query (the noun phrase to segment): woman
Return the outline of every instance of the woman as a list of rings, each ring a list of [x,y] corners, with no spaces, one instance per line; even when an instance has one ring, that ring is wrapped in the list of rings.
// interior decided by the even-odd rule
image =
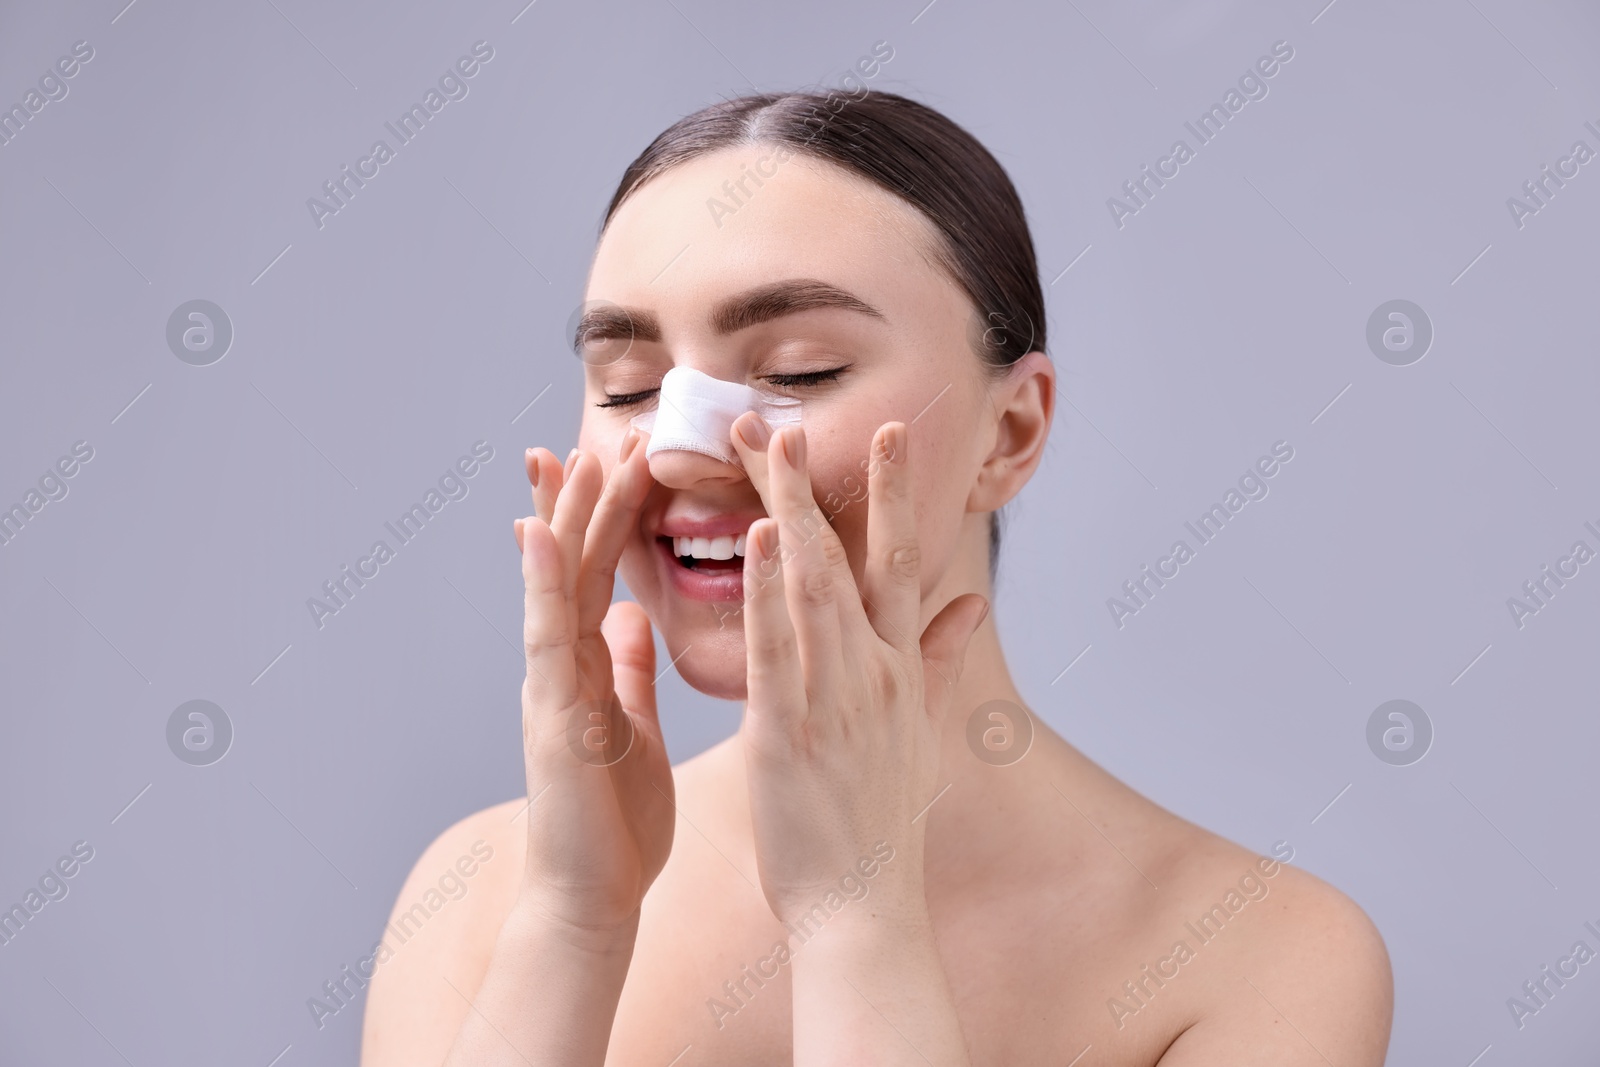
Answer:
[[[718,103],[668,128],[627,170],[606,214],[578,330],[587,391],[578,447],[563,464],[543,448],[527,453],[535,515],[515,522],[526,590],[523,716],[528,795],[471,816],[439,836],[412,871],[377,959],[365,1024],[364,1064],[944,1064],[1381,1065],[1393,1000],[1387,955],[1377,931],[1355,903],[1313,876],[1242,849],[1162,809],[1110,776],[1024,710],[988,612],[999,511],[1035,472],[1051,426],[1056,388],[1032,243],[1017,193],[992,155],[943,115],[892,93],[768,94]],[[680,366],[800,401],[801,424],[771,427],[754,411],[733,423],[730,458],[648,446],[632,417],[651,408],[666,371]],[[747,705],[739,733],[675,769],[668,766],[656,716],[653,623],[689,685]],[[436,877],[471,855],[474,874],[460,903],[416,911]],[[741,537],[744,558],[706,558],[715,538]],[[638,602],[611,602],[617,569]]]

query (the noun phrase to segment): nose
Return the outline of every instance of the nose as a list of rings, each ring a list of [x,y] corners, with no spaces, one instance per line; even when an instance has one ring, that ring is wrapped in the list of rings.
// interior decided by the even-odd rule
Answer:
[[[737,484],[748,480],[745,472],[739,467],[703,453],[674,448],[661,450],[649,459],[649,466],[652,477],[664,486],[675,489]]]

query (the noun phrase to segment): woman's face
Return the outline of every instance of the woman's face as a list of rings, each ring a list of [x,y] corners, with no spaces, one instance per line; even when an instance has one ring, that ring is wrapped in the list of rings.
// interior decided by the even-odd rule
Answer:
[[[761,145],[724,150],[680,165],[639,187],[615,213],[597,249],[586,290],[587,313],[626,309],[633,339],[588,337],[584,347],[586,396],[578,446],[598,457],[609,477],[632,417],[655,407],[661,376],[676,365],[800,400],[814,497],[845,547],[859,585],[863,571],[871,440],[885,421],[907,424],[915,482],[924,597],[923,624],[954,595],[979,588],[987,567],[988,514],[967,509],[979,469],[994,443],[996,419],[986,381],[971,344],[976,315],[970,301],[930,260],[937,231],[916,209],[836,166]],[[618,572],[663,635],[678,670],[694,688],[725,699],[743,699],[746,667],[739,585],[704,600],[712,568],[740,568],[742,560],[698,565],[701,575],[686,575],[671,546],[673,536],[743,532],[767,511],[743,469],[697,453],[667,449],[649,460],[654,484],[622,556]],[[641,393],[637,402],[607,407],[607,397]],[[823,380],[790,377],[839,370]]]

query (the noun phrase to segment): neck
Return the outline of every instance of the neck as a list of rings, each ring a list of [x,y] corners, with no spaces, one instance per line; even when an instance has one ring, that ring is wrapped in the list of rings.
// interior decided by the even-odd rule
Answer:
[[[998,775],[992,772],[1016,771],[1021,764],[1003,748],[1020,737],[1026,746],[1030,726],[1035,734],[1044,731],[1043,724],[1023,711],[1023,700],[1011,676],[999,638],[996,611],[992,609],[973,634],[968,645],[961,673],[948,702],[941,726],[941,784],[953,783],[951,790],[937,804],[942,805],[965,784],[981,782],[985,790],[994,788],[994,779],[1018,779],[1017,773]],[[970,516],[958,562],[946,571],[937,585],[926,597],[924,627],[936,613],[961,594],[976,592],[993,602],[994,594],[988,570],[988,525],[986,516]],[[930,685],[943,684],[935,674]]]
[[[1050,788],[1051,771],[1063,769],[1050,758],[1064,746],[1025,702],[1013,682],[1001,648],[993,612],[971,638],[964,669],[942,723],[940,772],[936,792],[943,790],[927,813],[926,858],[930,897],[941,887],[954,894],[986,873],[1015,865],[1015,837],[1042,808],[1053,810],[1059,799]]]
[[[1076,794],[1097,769],[1048,727],[1024,702],[1010,674],[999,638],[996,613],[992,611],[970,638],[962,670],[941,721],[941,744],[938,782],[926,813],[925,861],[930,899],[958,899],[1001,869],[1017,873],[1018,865],[1049,861],[1047,856],[1019,856],[1017,845],[1038,818],[1059,826],[1062,842],[1079,836],[1081,829],[1061,814],[1071,810],[1062,796]],[[925,598],[926,622],[959,594],[975,591],[993,600],[987,567],[987,528],[983,538],[984,554],[963,554],[972,565],[953,568]],[[743,754],[737,733],[718,747],[719,789],[739,801],[722,808],[745,834],[750,833]],[[969,723],[977,715],[976,742],[969,742]],[[1017,748],[1003,752],[1007,740]],[[991,731],[987,747],[982,736]],[[932,685],[943,685],[935,674]]]
[[[927,811],[925,860],[929,898],[959,899],[1003,870],[1015,877],[1022,866],[1053,863],[1056,857],[1019,853],[1019,843],[1047,824],[1048,834],[1064,847],[1084,833],[1068,805],[1103,774],[1052,730],[1024,700],[1008,668],[998,632],[998,610],[992,610],[970,639],[961,674],[941,722],[941,757],[936,800]],[[987,522],[971,524],[962,565],[952,568],[925,602],[935,612],[964,592],[978,592],[994,601],[988,569],[988,529]]]
[[[1029,854],[1018,845],[1029,836],[1037,838],[1041,820],[1049,824],[1058,842],[1067,846],[1088,831],[1074,822],[1065,796],[1077,797],[1095,769],[1025,704],[1009,673],[992,613],[971,637],[962,673],[942,720],[938,777],[923,819],[925,830],[924,861],[929,902],[935,906],[978,896],[998,871],[1013,879],[1026,867],[1053,862],[1054,856]],[[744,756],[738,733],[719,746],[714,758],[723,802],[717,806],[746,837],[751,833]],[[983,747],[982,730],[994,730],[990,741],[1009,741],[1015,746],[1008,754]],[[975,747],[969,740],[969,722],[977,714],[981,725]],[[979,757],[978,748],[991,755],[991,762]]]

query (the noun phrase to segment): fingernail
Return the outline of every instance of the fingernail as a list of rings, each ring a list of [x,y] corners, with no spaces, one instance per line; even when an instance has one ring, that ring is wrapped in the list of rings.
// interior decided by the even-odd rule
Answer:
[[[982,611],[979,616],[975,628],[982,625],[989,615],[992,604],[986,597]]]
[[[771,428],[760,415],[756,414],[753,419],[745,421],[741,426],[739,433],[747,447],[757,450],[764,450],[767,446],[772,434]]]
[[[805,460],[805,442],[803,432],[797,429],[793,432],[785,435],[783,449],[787,460],[794,469],[799,470],[803,468]]]
[[[569,479],[576,461],[580,454],[578,447],[571,450],[564,464],[564,480]]]
[[[889,463],[903,464],[906,459],[909,431],[907,426],[900,424],[888,436],[888,454],[886,458]]]
[[[527,452],[528,458],[532,461],[528,466],[530,482],[532,486],[536,488],[539,485],[540,465],[531,447]]]
[[[778,543],[778,531],[775,523],[765,523],[753,536],[759,543],[758,548],[760,562],[769,562],[777,555]]]
[[[625,434],[620,446],[618,459],[619,463],[626,463],[639,440],[639,435],[635,429],[630,428]]]

